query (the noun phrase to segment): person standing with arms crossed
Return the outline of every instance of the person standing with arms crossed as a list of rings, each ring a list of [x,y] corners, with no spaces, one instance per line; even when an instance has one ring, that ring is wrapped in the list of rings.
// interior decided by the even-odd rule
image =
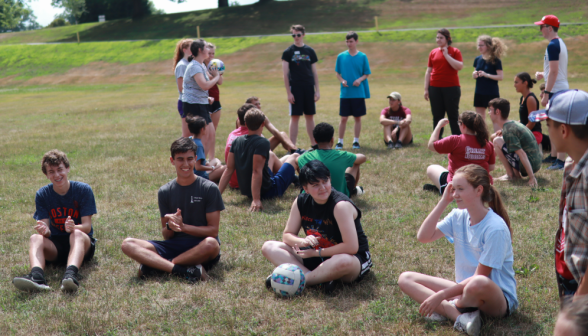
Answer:
[[[567,77],[567,69],[568,57],[567,48],[564,42],[558,35],[558,31],[560,24],[559,19],[553,15],[546,15],[539,21],[534,23],[539,26],[540,30],[544,38],[549,41],[544,58],[544,71],[536,73],[536,80],[545,79],[545,93],[541,101],[541,106],[546,106],[548,102],[556,92],[569,89]],[[553,165],[547,168],[549,170],[560,170],[564,168],[564,162],[566,158],[566,153],[557,153],[552,142],[551,147],[551,154],[542,162],[547,163],[553,163]]]
[[[451,130],[453,135],[461,135],[458,124],[459,110],[459,104],[461,92],[458,75],[458,71],[463,68],[463,59],[460,50],[450,46],[452,43],[450,32],[444,28],[437,32],[436,40],[438,47],[432,50],[429,56],[428,65],[425,76],[424,91],[424,99],[430,101],[433,118],[433,127],[435,128],[441,119],[445,118],[446,111]],[[438,137],[442,137],[442,130]]]
[[[340,150],[343,149],[343,140],[346,128],[348,117],[352,115],[355,121],[354,134],[354,138],[352,146],[353,149],[360,149],[359,140],[361,129],[361,117],[366,115],[366,110],[365,99],[370,98],[369,84],[367,79],[371,72],[368,59],[364,53],[357,50],[358,34],[351,30],[346,36],[346,43],[349,50],[343,52],[338,55],[335,69],[337,78],[341,84],[340,103],[340,114],[341,118],[339,126],[339,138],[335,148]]]
[[[296,145],[298,130],[299,119],[301,115],[305,114],[306,124],[306,128],[312,146],[316,145],[313,135],[314,123],[314,116],[316,113],[315,103],[320,99],[320,93],[316,63],[318,59],[314,50],[310,47],[304,44],[305,28],[301,25],[292,25],[291,30],[294,43],[283,52],[282,61],[283,76],[287,94],[287,98],[290,105],[290,114],[291,118],[289,128],[290,140]]]

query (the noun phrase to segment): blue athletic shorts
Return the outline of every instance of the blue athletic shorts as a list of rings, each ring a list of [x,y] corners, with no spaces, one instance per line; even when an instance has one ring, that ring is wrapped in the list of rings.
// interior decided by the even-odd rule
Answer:
[[[167,240],[161,241],[150,240],[149,242],[154,246],[158,254],[163,258],[169,260],[173,259],[179,255],[191,249],[201,243],[205,238],[191,237],[185,237],[175,238],[171,237],[173,238]],[[213,259],[202,264],[202,265],[207,271],[213,267],[220,259],[220,252],[219,255]]]
[[[295,175],[295,170],[293,166],[288,163],[284,163],[276,174],[271,178],[273,185],[271,189],[261,196],[261,199],[268,199],[282,196],[292,182]]]

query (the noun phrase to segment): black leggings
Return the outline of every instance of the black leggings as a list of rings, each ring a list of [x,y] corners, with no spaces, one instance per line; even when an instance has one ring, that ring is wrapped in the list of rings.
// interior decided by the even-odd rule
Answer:
[[[433,119],[433,129],[437,126],[438,122],[445,117],[445,112],[447,112],[447,116],[451,130],[453,135],[460,135],[461,133],[458,126],[459,108],[459,103],[461,94],[461,90],[459,86],[449,87],[439,87],[429,86],[429,98]],[[443,136],[443,129],[441,129],[440,138]]]

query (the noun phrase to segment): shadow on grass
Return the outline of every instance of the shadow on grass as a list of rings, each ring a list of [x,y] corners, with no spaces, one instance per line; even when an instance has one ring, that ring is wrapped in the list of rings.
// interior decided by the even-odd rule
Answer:
[[[318,286],[309,287],[307,290],[311,292],[310,295],[317,296],[322,295],[325,301],[325,307],[328,309],[340,312],[346,312],[356,309],[362,302],[374,300],[378,281],[374,273],[370,271],[362,281],[348,284],[337,282],[336,288],[332,295],[326,295],[322,293],[322,289]]]

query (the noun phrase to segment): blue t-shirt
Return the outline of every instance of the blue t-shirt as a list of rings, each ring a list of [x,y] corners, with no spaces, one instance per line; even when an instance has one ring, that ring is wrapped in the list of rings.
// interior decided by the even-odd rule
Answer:
[[[206,163],[206,157],[205,150],[201,141],[201,139],[190,137],[194,142],[197,146],[196,161],[200,161],[201,165],[205,165]],[[194,169],[194,173],[198,176],[202,177],[206,179],[209,179],[209,172],[207,171],[201,171]]]
[[[337,56],[335,71],[340,74],[343,79],[347,82],[348,87],[345,87],[341,84],[340,98],[370,98],[370,93],[368,79],[364,80],[358,87],[353,86],[353,82],[364,75],[369,75],[371,72],[367,56],[363,52],[359,52],[354,56],[350,55],[349,51],[344,51]]]
[[[55,192],[52,183],[41,188],[37,191],[35,199],[36,207],[36,211],[32,218],[37,220],[48,219],[51,221],[49,226],[52,236],[67,235],[71,235],[65,229],[65,222],[70,215],[76,225],[82,224],[81,218],[85,216],[90,216],[97,213],[96,205],[94,195],[90,186],[85,183],[74,181],[70,181],[70,187],[66,194],[62,196]],[[93,232],[93,227],[88,235],[92,238]]]
[[[498,81],[488,78],[484,77],[480,77],[476,79],[476,84],[475,93],[484,95],[499,96],[499,92]],[[497,70],[503,70],[501,60],[496,58],[494,64],[485,61],[481,55],[474,60],[473,65],[477,72],[481,70],[491,75],[497,75]]]
[[[458,283],[474,275],[479,263],[492,268],[490,279],[501,288],[509,302],[511,312],[515,310],[518,306],[515,275],[513,268],[513,254],[510,231],[503,219],[490,209],[482,221],[475,225],[470,225],[470,216],[466,209],[453,209],[441,222],[437,223],[437,227],[455,247],[455,276]]]

